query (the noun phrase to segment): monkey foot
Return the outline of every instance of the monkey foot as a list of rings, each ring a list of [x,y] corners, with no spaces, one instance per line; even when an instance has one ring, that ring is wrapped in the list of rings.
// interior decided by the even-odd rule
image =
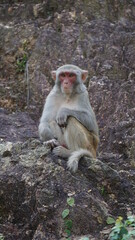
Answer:
[[[53,149],[53,154],[55,155],[63,158],[67,158],[71,155],[71,151],[68,149],[62,146],[58,146]]]
[[[50,148],[54,148],[58,146],[59,146],[59,142],[55,139],[51,139],[51,140],[45,142],[45,146],[52,147]]]

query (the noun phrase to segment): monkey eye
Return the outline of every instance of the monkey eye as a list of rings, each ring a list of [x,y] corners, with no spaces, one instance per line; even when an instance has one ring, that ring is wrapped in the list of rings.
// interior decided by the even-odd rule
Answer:
[[[76,75],[74,73],[70,73],[69,76],[70,77],[74,77]]]
[[[61,77],[65,77],[65,73],[61,73],[60,75]]]

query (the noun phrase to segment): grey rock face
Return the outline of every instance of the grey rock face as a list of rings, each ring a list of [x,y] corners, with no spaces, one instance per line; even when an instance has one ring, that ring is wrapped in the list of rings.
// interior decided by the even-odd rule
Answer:
[[[32,1],[4,0],[0,2],[0,125],[0,232],[4,235],[6,240],[20,240],[61,239],[65,238],[64,231],[64,223],[61,217],[61,213],[67,206],[66,200],[68,196],[74,196],[76,205],[70,210],[70,217],[73,221],[72,239],[78,239],[82,236],[87,236],[91,239],[107,239],[103,229],[106,224],[106,217],[111,214],[116,217],[120,215],[126,218],[127,212],[134,213],[134,190],[135,176],[134,172],[135,162],[135,105],[135,69],[135,1],[90,0],[64,1],[47,0],[43,1],[31,0]],[[85,159],[80,163],[78,174],[72,175],[67,169],[64,160],[53,157],[50,152],[38,139],[37,127],[45,99],[54,83],[50,75],[51,71],[66,63],[75,64],[90,72],[87,84],[90,100],[96,114],[100,130],[100,142],[98,160]]]

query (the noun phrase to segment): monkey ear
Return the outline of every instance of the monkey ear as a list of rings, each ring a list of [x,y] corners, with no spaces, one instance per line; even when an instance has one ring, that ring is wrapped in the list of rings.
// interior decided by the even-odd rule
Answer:
[[[56,71],[51,71],[51,75],[54,81],[56,80]]]
[[[85,82],[88,76],[88,71],[87,70],[83,70],[82,73],[82,81]]]

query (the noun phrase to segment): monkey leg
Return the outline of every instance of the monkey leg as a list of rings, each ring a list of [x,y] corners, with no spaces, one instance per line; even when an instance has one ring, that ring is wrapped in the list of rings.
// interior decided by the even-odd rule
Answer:
[[[71,155],[71,151],[66,148],[66,143],[64,137],[64,133],[65,129],[60,127],[59,126],[56,121],[52,121],[50,124],[51,131],[52,131],[54,136],[55,136],[59,143],[59,147],[58,145],[53,149],[53,153],[58,156],[60,157],[67,158]]]
[[[99,137],[92,133],[93,137],[93,144],[96,152],[98,145],[99,141]]]
[[[64,128],[59,127],[59,126],[56,121],[52,121],[52,123],[51,121],[49,125],[51,130],[51,131],[54,137],[55,138],[56,138],[59,143],[57,146],[59,145],[66,146],[66,144],[64,138]]]
[[[77,150],[81,148],[84,149],[88,149],[86,150],[90,151],[94,158],[96,158],[96,150],[98,142],[93,133],[89,132],[80,122],[73,117],[69,117],[68,122],[64,135],[66,143],[68,147],[72,152]]]
[[[49,126],[48,125],[48,124],[45,125],[44,123],[40,123],[39,128],[39,135],[41,140],[43,141],[47,141],[53,139],[54,137],[51,131]]]

